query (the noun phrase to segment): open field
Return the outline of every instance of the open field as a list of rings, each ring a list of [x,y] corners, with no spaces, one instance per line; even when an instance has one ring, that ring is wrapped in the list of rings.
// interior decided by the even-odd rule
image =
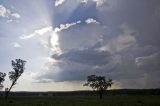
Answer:
[[[64,96],[46,97],[12,97],[7,100],[3,99],[5,98],[0,97],[0,106],[160,106],[160,95],[124,95],[118,96],[118,95],[116,96],[104,96],[102,100],[99,99],[98,96]]]

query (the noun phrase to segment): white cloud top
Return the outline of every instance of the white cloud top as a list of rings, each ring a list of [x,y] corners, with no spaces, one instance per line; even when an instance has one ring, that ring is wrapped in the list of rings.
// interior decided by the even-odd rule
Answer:
[[[75,25],[81,23],[81,21],[78,21],[76,22],[64,24],[60,24],[60,27],[56,27],[54,31],[55,32],[59,32],[66,29],[70,28],[70,27]]]
[[[55,3],[55,5],[56,7],[60,5],[64,2],[66,1],[64,0],[56,0]]]
[[[95,24],[99,24],[99,22],[92,18],[88,18],[85,22],[88,24],[94,23]]]

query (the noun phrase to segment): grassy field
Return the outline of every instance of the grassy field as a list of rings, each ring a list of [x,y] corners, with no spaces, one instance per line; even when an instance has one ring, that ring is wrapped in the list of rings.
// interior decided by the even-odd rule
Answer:
[[[125,95],[121,96],[104,96],[102,100],[99,99],[98,96],[66,96],[48,97],[13,97],[6,100],[5,99],[1,97],[0,100],[0,106],[160,106],[160,95],[153,95],[155,96],[149,95],[142,95],[134,96]]]

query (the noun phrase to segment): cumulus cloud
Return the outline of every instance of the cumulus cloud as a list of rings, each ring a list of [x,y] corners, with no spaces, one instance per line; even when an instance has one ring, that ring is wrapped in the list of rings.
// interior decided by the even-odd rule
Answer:
[[[13,17],[17,19],[21,17],[20,14],[16,13],[17,12],[12,12],[11,10],[6,8],[5,6],[1,5],[0,6],[0,16],[8,19],[8,20],[7,21],[7,22],[11,22],[14,20],[10,19],[8,18],[11,18]],[[11,21],[11,20],[12,20],[12,21]]]
[[[6,8],[2,5],[0,5],[0,16],[5,17],[5,16],[7,12]]]
[[[48,66],[48,71],[42,74],[40,73],[38,76],[39,79],[50,79],[54,81],[70,81],[79,80],[83,81],[87,75],[94,74],[99,74],[103,75],[103,74],[107,76],[113,69],[117,64],[123,64],[121,63],[122,61],[121,57],[122,56],[115,54],[124,51],[127,47],[128,51],[131,46],[132,45],[136,44],[136,41],[132,34],[134,32],[127,27],[121,28],[123,30],[121,34],[120,32],[119,35],[114,37],[114,40],[113,38],[109,38],[108,37],[109,41],[105,41],[104,37],[107,37],[107,35],[101,35],[106,33],[104,27],[98,24],[92,24],[94,25],[89,25],[85,26],[82,28],[77,28],[78,26],[73,27],[67,30],[62,30],[66,28],[65,25],[62,27],[58,28],[58,30],[54,30],[58,32],[59,32],[58,45],[59,49],[61,49],[61,52],[59,53],[54,52],[52,56],[53,62],[53,63]],[[101,49],[101,48],[106,46],[110,46],[110,49]],[[74,72],[78,73],[74,76],[73,77],[71,73],[76,73]],[[73,25],[75,25],[75,23],[73,24],[68,25],[68,26]],[[108,42],[109,43],[104,43],[104,42]],[[53,48],[53,46],[50,47]],[[116,50],[113,49],[116,48]],[[134,59],[131,60],[134,61]],[[112,76],[111,73],[110,76]],[[72,38],[74,39],[69,39]]]
[[[60,5],[64,2],[66,1],[64,0],[55,0],[55,5],[56,7]]]
[[[49,49],[58,48],[62,52],[52,52],[51,57],[53,61],[46,65],[47,69],[44,73],[41,72],[37,74],[37,79],[45,79],[53,81],[84,81],[88,75],[94,74],[101,75],[112,78],[117,82],[120,83],[121,87],[128,88],[144,88],[159,87],[159,76],[158,78],[160,68],[159,67],[159,50],[160,52],[159,44],[159,17],[157,13],[159,6],[159,1],[153,2],[152,6],[150,5],[151,1],[146,3],[146,0],[139,1],[139,6],[136,1],[121,0],[118,5],[118,0],[83,0],[83,1],[78,8],[82,5],[86,8],[90,8],[91,9],[86,11],[88,12],[83,14],[85,18],[81,18],[80,16],[73,12],[70,20],[77,19],[83,19],[79,22],[76,22],[65,24],[64,25],[64,21],[58,19],[56,20],[63,23],[54,28],[54,32],[55,32],[49,40],[52,44]],[[91,18],[87,13],[95,14],[95,17]],[[95,23],[99,22],[102,24],[89,24],[90,23]],[[66,12],[60,11],[63,13],[68,15]],[[83,22],[88,23],[83,25]],[[94,8],[97,10],[93,12]],[[117,8],[112,8],[115,6]],[[97,4],[99,1],[99,5]],[[78,23],[82,23],[78,25]]]
[[[88,18],[85,22],[88,24],[94,23],[95,24],[99,24],[99,21],[98,23],[95,19],[91,18]]]

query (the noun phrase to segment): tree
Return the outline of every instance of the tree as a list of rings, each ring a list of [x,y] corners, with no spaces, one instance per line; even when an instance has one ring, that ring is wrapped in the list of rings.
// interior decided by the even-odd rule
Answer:
[[[17,81],[24,71],[25,69],[24,65],[25,66],[26,61],[19,59],[15,59],[15,62],[13,59],[11,62],[13,69],[13,71],[10,71],[9,74],[9,78],[12,82],[10,87],[6,92],[6,99],[7,99],[11,90],[14,85],[16,85]]]
[[[97,91],[99,94],[100,99],[102,99],[102,94],[105,93],[103,92],[109,88],[107,87],[111,87],[112,83],[113,85],[112,79],[110,79],[106,80],[104,76],[101,76],[91,75],[87,77],[87,83],[84,84],[84,86],[88,86],[92,88],[92,89]]]
[[[4,86],[3,85],[3,83],[5,79],[6,73],[4,73],[0,72],[0,88],[1,90]]]

